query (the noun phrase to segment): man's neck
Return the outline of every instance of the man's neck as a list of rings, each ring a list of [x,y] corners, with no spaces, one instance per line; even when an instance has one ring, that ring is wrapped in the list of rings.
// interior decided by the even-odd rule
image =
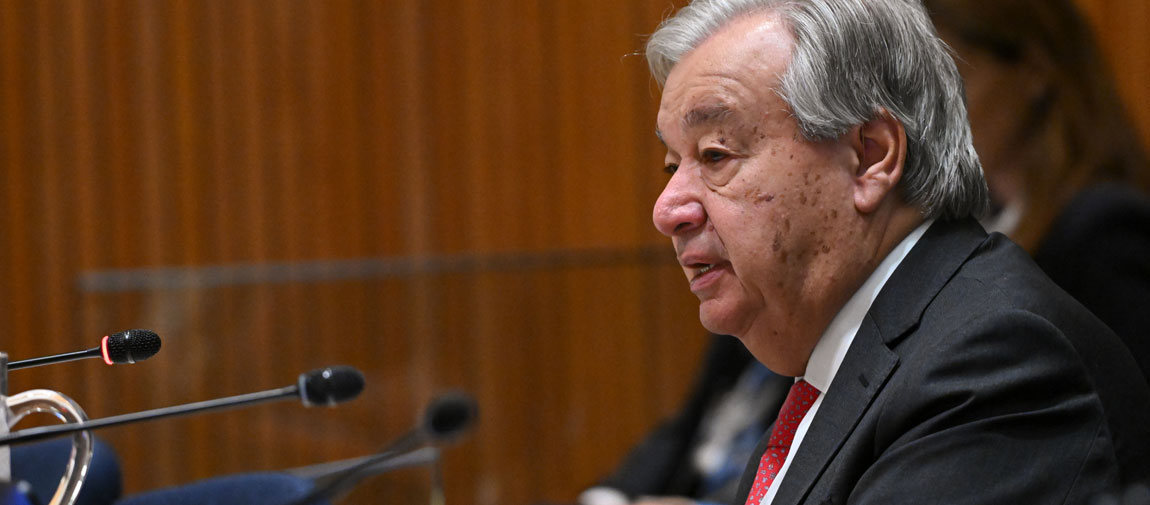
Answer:
[[[803,377],[821,391],[826,391],[867,312],[890,276],[929,227],[930,222],[922,222],[903,237],[888,253],[849,298],[832,320],[813,349]]]
[[[858,238],[858,247],[854,249],[856,256],[855,261],[845,261],[838,275],[843,281],[839,284],[842,288],[837,297],[827,299],[828,304],[821,312],[825,315],[824,324],[817,331],[818,339],[811,342],[806,355],[807,359],[798,370],[804,370],[815,348],[846,305],[865,283],[871,278],[882,263],[909,235],[926,221],[918,210],[904,205],[893,206],[880,210],[868,217]]]

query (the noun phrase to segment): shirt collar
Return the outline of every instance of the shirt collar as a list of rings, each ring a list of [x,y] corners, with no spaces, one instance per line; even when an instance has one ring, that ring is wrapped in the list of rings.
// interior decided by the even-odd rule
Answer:
[[[845,356],[867,312],[889,277],[934,221],[927,220],[910,233],[888,254],[835,316],[822,335],[811,354],[803,379],[822,392],[826,392]]]

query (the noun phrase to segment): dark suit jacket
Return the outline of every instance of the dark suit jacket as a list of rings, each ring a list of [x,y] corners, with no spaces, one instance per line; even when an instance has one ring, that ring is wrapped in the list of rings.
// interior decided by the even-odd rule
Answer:
[[[775,505],[803,503],[946,504],[976,503],[995,504],[1087,503],[1099,493],[1115,489],[1121,482],[1150,477],[1150,390],[1126,348],[1108,328],[1047,278],[1025,252],[999,234],[988,236],[973,219],[935,223],[897,268],[869,310],[777,492]],[[758,460],[749,463],[738,494],[746,498]]]
[[[1122,338],[1134,355],[1146,377],[1150,377],[1150,198],[1132,188],[1116,184],[1100,184],[1083,190],[1072,199],[1053,223],[1035,253],[1035,261],[1051,279],[1095,314]]]

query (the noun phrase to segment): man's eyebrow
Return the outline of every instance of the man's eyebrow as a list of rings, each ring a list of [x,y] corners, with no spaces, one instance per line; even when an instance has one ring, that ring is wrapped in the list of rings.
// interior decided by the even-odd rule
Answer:
[[[719,104],[701,105],[690,110],[683,118],[683,128],[689,129],[708,124],[722,123],[734,112],[727,104]]]
[[[692,129],[700,126],[721,123],[727,120],[735,111],[727,105],[722,103],[717,104],[701,105],[692,109],[683,117],[682,121],[684,129]],[[662,131],[656,127],[655,134],[661,143],[666,146]]]

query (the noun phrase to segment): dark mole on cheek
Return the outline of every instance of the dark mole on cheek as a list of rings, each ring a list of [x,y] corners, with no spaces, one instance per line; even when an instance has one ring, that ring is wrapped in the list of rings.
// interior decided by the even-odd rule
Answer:
[[[753,189],[749,189],[744,193],[744,197],[749,199],[753,198],[754,202],[759,204],[767,202],[771,202],[775,198],[775,194],[764,193],[760,190]]]
[[[792,153],[789,157],[789,159],[793,159],[792,160],[794,159],[794,155]]]
[[[830,215],[832,219],[837,219],[838,215],[837,209],[833,209],[830,211]]]

